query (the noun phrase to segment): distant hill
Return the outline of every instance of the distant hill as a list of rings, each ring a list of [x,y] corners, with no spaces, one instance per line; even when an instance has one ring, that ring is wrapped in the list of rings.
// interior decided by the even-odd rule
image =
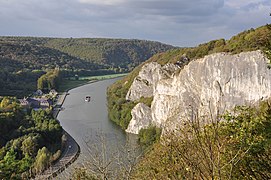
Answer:
[[[69,39],[49,39],[44,45],[48,47],[56,49],[63,52],[67,53],[72,56],[79,57],[84,60],[89,62],[93,62],[104,65],[104,64],[109,65],[113,67],[120,67],[129,70],[133,68],[146,60],[156,53],[163,52],[175,47],[157,42],[142,40],[136,40],[114,39],[91,39],[87,38],[81,39],[75,39],[71,38]]]
[[[123,71],[130,71],[134,67],[138,65],[157,53],[163,52],[174,48],[173,46],[151,41],[141,40],[112,39],[94,38],[47,38],[25,37],[0,37],[1,51],[1,56],[12,56],[20,60],[24,60],[28,58],[32,61],[38,62],[42,61],[50,67],[52,65],[67,65],[63,68],[81,68],[83,61],[85,69],[91,69],[89,65],[99,64],[107,68],[122,68]],[[93,68],[97,70],[97,67]]]
[[[48,69],[52,69],[58,66],[63,69],[85,69],[92,70],[97,68],[101,68],[104,66],[97,66],[93,63],[85,61],[79,58],[75,57],[54,49],[38,45],[25,43],[25,44],[18,42],[6,42],[0,41],[0,58],[5,58],[17,61],[23,64],[23,68],[34,70],[35,69],[44,70]]]
[[[130,71],[137,65],[143,62],[156,53],[162,52],[175,47],[161,43],[149,41],[139,40],[103,39],[96,39],[50,38],[28,37],[0,37],[0,95],[9,95],[26,94],[36,89],[36,81],[40,76],[49,70],[57,67],[60,68],[65,76],[72,76],[76,74],[83,75],[96,75]]]

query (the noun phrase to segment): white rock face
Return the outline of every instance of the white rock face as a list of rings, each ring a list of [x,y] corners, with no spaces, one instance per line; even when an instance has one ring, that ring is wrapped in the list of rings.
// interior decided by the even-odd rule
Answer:
[[[156,85],[159,80],[171,77],[173,72],[175,72],[178,68],[178,66],[172,64],[168,64],[162,67],[161,65],[156,62],[152,62],[143,66],[139,74],[134,80],[126,96],[126,100],[130,100],[134,101],[139,99],[142,97],[149,97],[153,96],[154,89]]]
[[[151,115],[151,111],[150,107],[149,107],[142,103],[138,103],[133,109],[131,112],[132,116],[132,119],[129,124],[127,130],[126,128],[126,132],[136,134],[138,134],[141,128],[146,128],[151,125],[152,120]]]
[[[271,97],[271,71],[267,67],[268,60],[261,51],[255,51],[238,54],[239,55],[232,55],[225,53],[219,53],[206,56],[203,58],[191,62],[182,69],[179,74],[175,74],[161,78],[152,85],[154,98],[151,107],[151,119],[152,123],[167,129],[174,129],[180,125],[185,120],[192,119],[196,114],[199,116],[210,116],[210,111],[212,115],[217,115],[217,113],[222,113],[226,110],[230,110],[238,105],[250,105],[260,100],[263,100]],[[133,97],[136,97],[135,93],[144,92],[144,89],[139,90],[135,90],[131,87],[130,92],[134,93]],[[159,75],[152,74],[152,77],[159,77]],[[144,77],[144,71],[141,72],[141,77]],[[154,71],[151,73],[159,73],[159,71]],[[136,113],[135,108],[133,113]],[[131,98],[132,100],[137,98]],[[132,131],[131,127],[129,131]],[[141,93],[138,97],[142,95]]]
[[[231,55],[224,53],[213,54],[189,63],[181,72],[172,79],[160,81],[155,88],[154,99],[151,108],[153,121],[162,126],[171,129],[173,129],[183,121],[188,119],[192,119],[196,114],[199,116],[210,116],[211,113],[213,116],[231,109],[238,105],[249,105],[254,103],[257,101],[271,97],[271,71],[267,67],[268,59],[259,51],[255,51],[253,52],[248,52],[235,55]]]

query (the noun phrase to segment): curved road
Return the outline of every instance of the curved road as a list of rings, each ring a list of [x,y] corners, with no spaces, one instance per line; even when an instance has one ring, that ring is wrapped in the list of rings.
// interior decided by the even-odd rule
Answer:
[[[57,176],[57,174],[63,171],[69,165],[76,160],[79,155],[80,151],[80,148],[76,141],[64,130],[63,130],[66,137],[66,141],[64,149],[60,157],[57,161],[41,174],[36,176],[35,179],[42,179],[42,180],[46,179],[50,179],[56,176]],[[59,108],[59,109],[54,110],[53,114],[56,119],[57,117],[57,116],[62,107],[63,104],[68,94],[66,93],[60,96],[59,96],[58,100],[56,104]]]
[[[40,175],[36,176],[35,179],[40,179],[44,180],[45,179],[49,179],[54,177],[59,173],[63,171],[69,165],[76,160],[80,152],[80,148],[73,138],[67,133],[65,132],[67,139],[64,152],[62,152],[62,154],[58,161],[50,167]]]

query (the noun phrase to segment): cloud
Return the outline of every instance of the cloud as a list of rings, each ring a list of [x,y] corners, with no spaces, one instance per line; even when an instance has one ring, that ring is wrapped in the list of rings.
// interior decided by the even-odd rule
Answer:
[[[181,14],[192,15],[196,15],[196,16],[213,14],[215,12],[220,8],[223,7],[223,0],[195,0],[191,1],[183,0],[131,0],[106,0],[102,1],[98,0],[79,0],[80,3],[85,4],[98,5],[104,9],[108,9],[120,7],[118,8],[122,9],[126,9],[128,14],[135,13],[142,13],[150,15],[150,14],[169,15],[177,15]],[[111,6],[105,6],[109,4]]]
[[[250,6],[250,5],[263,4],[268,4],[269,2],[269,6],[271,2],[268,0],[225,0],[225,5],[231,7],[231,8],[240,9],[243,7]]]
[[[79,0],[80,3],[92,4],[107,5],[116,5],[120,3],[122,3],[125,1],[123,0]]]
[[[271,4],[270,0],[192,0],[107,0],[46,0],[0,0],[0,20],[1,26],[0,31],[0,35],[50,36],[63,37],[101,37],[124,38],[134,38],[160,41],[174,45],[185,46],[191,46],[214,39],[221,38],[227,38],[243,30],[262,25],[270,22],[269,12],[271,11]]]

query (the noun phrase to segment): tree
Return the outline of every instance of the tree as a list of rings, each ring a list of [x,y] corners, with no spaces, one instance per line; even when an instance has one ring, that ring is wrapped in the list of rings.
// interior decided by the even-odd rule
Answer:
[[[88,139],[88,137],[84,138],[84,141],[87,147],[88,153],[89,151],[89,156],[87,160],[83,164],[83,168],[78,168],[74,170],[73,177],[75,179],[101,179],[105,180],[110,179],[125,179],[129,180],[136,165],[141,154],[141,150],[138,146],[134,144],[118,145],[114,148],[109,149],[109,143],[107,138],[105,134],[102,133],[96,136],[98,137],[94,140],[92,139]]]
[[[35,154],[37,150],[38,146],[38,144],[37,137],[30,136],[26,138],[22,143],[21,149],[22,149],[24,155],[29,155],[33,157]]]
[[[27,153],[21,161],[20,160],[19,172],[21,173],[26,171],[32,166],[33,160]]]
[[[40,77],[37,82],[37,88],[40,89],[44,90],[44,89],[48,90],[53,89],[57,89],[60,81],[60,70],[58,69],[54,69],[49,71],[45,74]]]
[[[35,163],[34,164],[34,169],[36,173],[40,173],[48,167],[50,163],[50,154],[47,148],[45,147],[41,148],[43,149],[39,149],[37,154]]]

